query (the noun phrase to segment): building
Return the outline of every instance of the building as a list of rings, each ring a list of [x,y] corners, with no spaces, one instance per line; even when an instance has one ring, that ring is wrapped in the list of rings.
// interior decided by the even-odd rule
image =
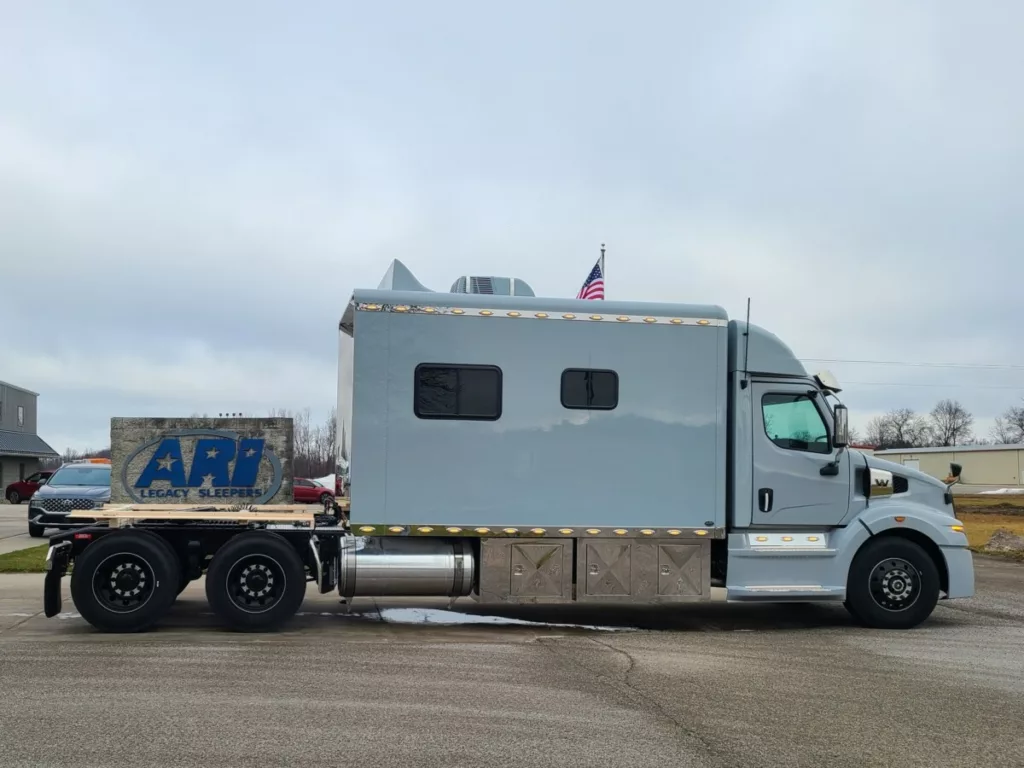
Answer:
[[[37,435],[37,393],[0,381],[0,494],[9,483],[26,478],[38,470],[41,460],[59,457],[57,453]]]
[[[942,481],[950,474],[950,463],[961,464],[961,484],[965,486],[996,486],[1001,487],[1024,486],[1024,444],[1004,445],[972,445],[952,447],[934,447],[878,450],[873,453],[877,457],[919,470]]]

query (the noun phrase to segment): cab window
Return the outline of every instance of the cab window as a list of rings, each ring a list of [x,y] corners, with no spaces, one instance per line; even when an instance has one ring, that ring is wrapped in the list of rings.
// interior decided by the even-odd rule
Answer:
[[[762,409],[765,432],[769,439],[780,448],[824,454],[830,454],[831,448],[827,427],[815,403],[807,395],[791,393],[768,393],[762,397]]]

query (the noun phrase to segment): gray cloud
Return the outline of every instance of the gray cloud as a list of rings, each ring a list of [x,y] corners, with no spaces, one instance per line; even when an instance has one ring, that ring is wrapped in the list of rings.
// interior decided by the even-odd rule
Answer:
[[[352,287],[376,284],[391,258],[401,258],[430,287],[443,288],[464,273],[516,274],[545,294],[573,296],[603,240],[609,243],[610,297],[716,303],[740,317],[750,296],[756,321],[783,336],[801,357],[1011,364],[1024,359],[1019,313],[1024,111],[1015,83],[1024,59],[1016,40],[1024,9],[1006,3],[791,3],[691,6],[651,2],[629,12],[620,2],[523,3],[508,11],[466,2],[426,5],[409,1],[369,5],[304,4],[285,13],[271,4],[179,4],[125,11],[122,4],[28,5],[11,14],[0,48],[0,254],[19,286],[0,301],[8,379],[42,391],[42,430],[75,445],[98,440],[111,415],[225,410],[229,395],[248,410],[309,405],[323,414],[334,399],[336,318]],[[984,420],[1024,396],[1024,372],[835,364],[852,408],[857,421],[893,406],[927,409],[941,396],[959,397]]]

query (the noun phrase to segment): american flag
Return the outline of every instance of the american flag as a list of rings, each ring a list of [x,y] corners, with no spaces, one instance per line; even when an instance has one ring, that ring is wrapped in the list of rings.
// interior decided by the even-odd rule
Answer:
[[[594,300],[604,300],[604,292],[603,255],[592,269],[576,297],[577,299]]]

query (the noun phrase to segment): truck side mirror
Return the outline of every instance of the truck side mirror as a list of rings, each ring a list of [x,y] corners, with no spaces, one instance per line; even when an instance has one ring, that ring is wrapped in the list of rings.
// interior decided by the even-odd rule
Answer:
[[[836,404],[834,408],[835,431],[833,443],[836,448],[844,448],[848,446],[848,412],[846,407],[842,404]]]

